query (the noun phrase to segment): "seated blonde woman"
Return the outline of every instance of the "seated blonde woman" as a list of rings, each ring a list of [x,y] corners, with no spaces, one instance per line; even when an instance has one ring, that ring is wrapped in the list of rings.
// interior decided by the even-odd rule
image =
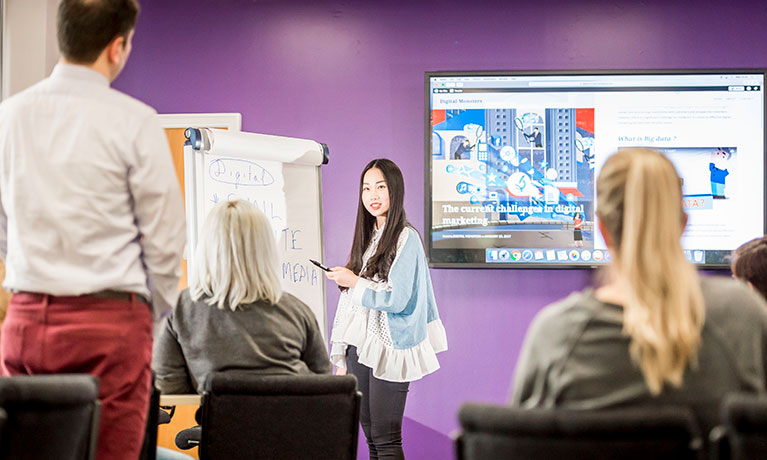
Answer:
[[[217,204],[207,217],[196,253],[196,265],[190,273],[190,287],[182,291],[177,305],[165,322],[154,348],[153,364],[157,385],[165,395],[201,392],[207,375],[212,372],[231,370],[244,370],[262,374],[283,374],[330,373],[331,367],[326,348],[316,319],[309,307],[292,295],[281,290],[278,275],[277,249],[271,227],[265,215],[252,204],[244,201],[230,201]]]
[[[660,153],[646,149],[626,149],[607,159],[597,181],[597,212],[599,227],[612,257],[606,283],[597,289],[586,289],[543,309],[530,326],[517,366],[511,403],[524,408],[600,409],[628,405],[679,404],[691,408],[705,433],[717,423],[720,400],[728,392],[765,393],[767,368],[767,306],[761,298],[744,284],[729,277],[701,277],[685,258],[680,242],[686,220],[682,205],[681,185],[672,163]]]

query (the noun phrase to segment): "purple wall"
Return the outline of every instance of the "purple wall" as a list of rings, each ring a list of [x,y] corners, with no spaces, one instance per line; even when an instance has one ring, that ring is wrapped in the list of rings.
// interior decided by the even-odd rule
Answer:
[[[767,24],[766,8],[745,0],[715,3],[618,0],[581,2],[559,1],[520,2],[484,1],[348,1],[144,0],[130,63],[114,86],[154,106],[161,113],[214,112],[242,112],[244,131],[308,138],[328,143],[331,150],[331,163],[323,168],[323,207],[326,263],[342,265],[347,258],[352,234],[359,171],[371,158],[385,156],[401,165],[407,186],[406,205],[410,220],[423,232],[424,173],[423,130],[423,71],[435,70],[585,69],[767,67],[767,42],[762,34]],[[461,402],[470,400],[502,403],[508,398],[512,372],[526,328],[534,314],[546,304],[588,284],[591,272],[559,270],[461,270],[433,269],[432,274],[439,308],[448,332],[450,350],[440,355],[442,370],[412,385],[406,411],[405,442],[408,458],[445,458],[451,454],[447,434],[458,426],[455,415]],[[339,291],[328,283],[328,319],[332,319]]]

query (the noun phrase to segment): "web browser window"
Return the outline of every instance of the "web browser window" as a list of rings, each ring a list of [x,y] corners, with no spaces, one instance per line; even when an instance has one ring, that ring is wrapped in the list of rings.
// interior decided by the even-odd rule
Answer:
[[[523,74],[435,73],[426,75],[427,107],[426,125],[427,201],[428,243],[431,263],[436,266],[590,266],[605,263],[611,257],[597,229],[595,181],[606,158],[623,147],[651,147],[665,154],[674,163],[683,185],[683,205],[689,221],[681,241],[689,260],[702,266],[727,267],[732,251],[744,242],[764,234],[765,161],[764,70],[739,71],[686,71],[682,72],[532,75]]]

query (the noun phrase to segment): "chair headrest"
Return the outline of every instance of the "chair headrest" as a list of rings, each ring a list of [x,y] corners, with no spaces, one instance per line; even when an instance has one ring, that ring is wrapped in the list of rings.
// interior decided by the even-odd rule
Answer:
[[[6,407],[21,406],[29,409],[37,404],[48,406],[57,406],[62,407],[82,404],[97,399],[99,384],[97,378],[87,374],[63,374],[59,375],[39,375],[6,377],[0,378],[0,406]]]
[[[672,435],[684,432],[697,436],[699,431],[692,412],[687,408],[681,406],[638,408],[624,408],[605,410],[528,409],[522,409],[505,406],[467,403],[463,405],[459,412],[459,420],[464,430],[491,432],[520,435],[543,436],[560,435],[607,436],[630,433],[645,435],[652,433]]]
[[[356,391],[357,385],[356,378],[352,375],[339,376],[327,375],[261,375],[239,371],[209,373],[204,385],[205,392],[216,394],[226,393],[231,394],[275,395],[328,394],[340,393],[344,394]]]
[[[722,403],[721,410],[721,417],[725,424],[730,426],[741,432],[752,432],[763,433],[767,432],[767,397],[761,396],[742,394],[732,394],[725,397]]]

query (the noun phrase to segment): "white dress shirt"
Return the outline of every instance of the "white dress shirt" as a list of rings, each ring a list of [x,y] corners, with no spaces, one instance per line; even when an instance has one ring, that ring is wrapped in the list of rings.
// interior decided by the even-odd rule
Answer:
[[[86,67],[60,63],[54,69],[50,77],[0,104],[0,254],[6,265],[5,288],[10,291],[30,291],[60,296],[86,294],[106,290],[134,292],[150,297],[157,317],[174,305],[178,295],[179,265],[185,239],[185,219],[181,197],[167,141],[154,109],[110,87],[104,76]]]

